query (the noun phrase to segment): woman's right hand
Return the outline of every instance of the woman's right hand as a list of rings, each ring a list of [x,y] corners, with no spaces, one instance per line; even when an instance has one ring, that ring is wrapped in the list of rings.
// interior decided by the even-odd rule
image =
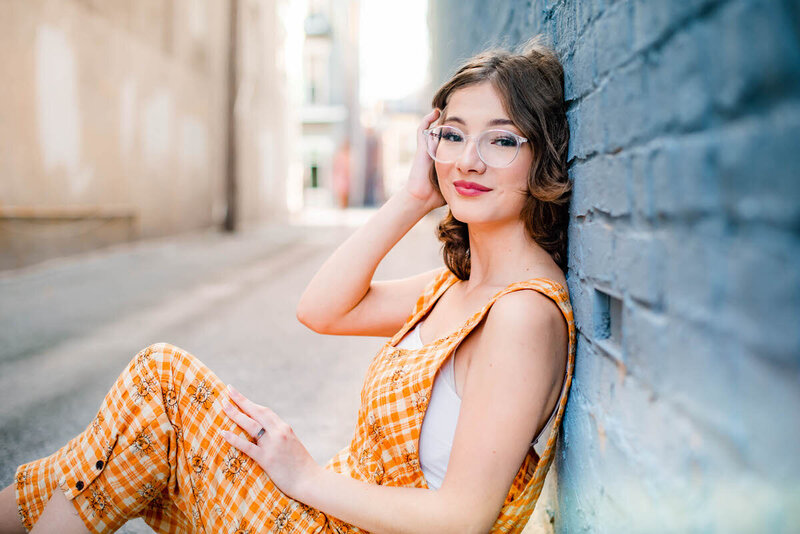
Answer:
[[[417,131],[417,149],[405,189],[413,197],[422,202],[427,209],[426,213],[431,210],[444,205],[445,201],[441,194],[433,185],[429,179],[433,161],[427,151],[426,141],[424,131],[440,117],[441,111],[437,108],[423,118]]]

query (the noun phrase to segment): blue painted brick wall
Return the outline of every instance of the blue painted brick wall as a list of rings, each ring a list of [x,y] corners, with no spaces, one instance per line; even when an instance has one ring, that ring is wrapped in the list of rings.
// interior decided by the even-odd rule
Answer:
[[[490,45],[514,45],[537,33],[547,34],[565,66],[571,136],[569,163],[574,192],[571,214],[568,280],[579,333],[576,371],[555,468],[527,532],[800,532],[800,163],[800,8],[796,1],[738,0],[522,1],[432,0],[429,9],[434,87],[452,73],[459,61]],[[598,339],[598,290],[621,299],[620,340]]]

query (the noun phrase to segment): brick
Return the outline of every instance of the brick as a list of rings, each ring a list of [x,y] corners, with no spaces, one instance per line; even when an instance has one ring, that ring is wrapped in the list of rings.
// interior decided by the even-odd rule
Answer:
[[[582,112],[578,125],[580,144],[575,153],[584,156],[602,151],[605,144],[605,129],[602,120],[602,114],[601,112],[602,102],[598,92],[594,92],[589,94],[582,100],[580,105]]]
[[[591,335],[592,327],[593,289],[591,285],[578,279],[578,275],[569,274],[568,285],[570,295],[570,299],[574,314],[576,330],[583,332],[587,335]]]
[[[676,139],[674,168],[675,173],[672,179],[672,192],[674,199],[672,209],[672,214],[679,214],[684,217],[690,218],[705,214],[720,213],[721,209],[722,194],[719,177],[716,167],[721,147],[714,132],[710,131],[689,135],[685,135]]]
[[[586,29],[593,17],[592,4],[589,2],[572,2],[575,11],[576,29],[576,37],[581,35]]]
[[[632,13],[628,2],[619,2],[608,7],[596,21],[596,35],[602,36],[602,46],[598,46],[596,50],[597,60],[597,73],[601,76],[620,65],[630,57],[631,51],[631,17]]]
[[[568,252],[569,276],[581,276],[579,268],[583,263],[583,256],[581,248],[580,225],[573,219],[567,228],[568,238]]]
[[[637,227],[649,225],[654,215],[652,184],[650,177],[650,160],[652,157],[652,150],[648,147],[644,148],[635,148],[630,152],[631,162],[631,178],[630,191],[632,202],[632,224]]]
[[[664,314],[646,307],[632,303],[624,308],[623,319],[623,341],[622,346],[625,362],[630,372],[634,374],[655,389],[659,381],[658,377],[673,373],[676,369],[669,367],[674,364],[673,360],[666,358],[670,324],[669,318]]]
[[[565,98],[568,100],[573,100],[581,97],[591,91],[595,84],[596,73],[595,60],[595,47],[594,42],[595,36],[593,32],[587,30],[575,43],[574,50],[564,63],[565,73]]]
[[[632,42],[634,50],[639,51],[648,48],[661,39],[670,26],[673,20],[670,4],[670,2],[655,2],[648,0],[635,0],[633,3],[633,19]]]
[[[732,386],[736,393],[729,403],[730,410],[739,417],[743,433],[739,446],[744,452],[746,461],[756,472],[765,474],[773,483],[774,489],[795,483],[800,472],[800,456],[786,453],[786,443],[800,443],[800,429],[795,411],[786,407],[800,405],[800,390],[797,386],[797,373],[784,372],[772,362],[764,360],[759,354],[737,348],[735,342],[731,342],[729,354],[738,373],[737,380]],[[774,458],[781,458],[778,463]],[[751,438],[758,435],[758,439]]]
[[[679,31],[661,48],[661,55],[665,60],[659,64],[659,69],[650,73],[650,98],[646,101],[653,106],[657,105],[674,118],[674,123],[685,129],[697,129],[709,123],[712,105],[712,96],[707,65],[712,60],[709,51],[714,50],[715,36],[707,24],[695,24],[683,31]]]
[[[739,1],[726,3],[714,21],[715,46],[710,50],[711,56],[707,67],[710,72],[715,103],[724,115],[740,114],[783,96],[796,95],[800,84],[800,45],[798,41],[796,27],[792,27],[792,19],[780,3],[770,2]]]
[[[591,201],[587,194],[588,188],[588,183],[591,178],[588,174],[587,170],[588,166],[585,162],[580,161],[576,161],[569,171],[572,184],[572,195],[570,203],[570,212],[573,217],[579,216],[582,217],[586,216],[591,207]]]
[[[702,132],[685,136],[666,138],[655,143],[648,158],[650,165],[648,175],[642,175],[638,170],[634,172],[635,179],[644,179],[650,181],[647,188],[653,196],[648,201],[654,216],[673,219],[678,218],[692,220],[703,215],[721,213],[721,194],[716,164],[720,148],[713,132]]]
[[[654,343],[660,343],[661,353],[649,352],[657,359],[635,365],[633,359],[639,357],[633,352],[629,354],[631,365],[642,378],[652,385],[654,392],[668,402],[678,406],[698,424],[707,427],[707,431],[722,435],[733,441],[739,440],[741,423],[735,412],[729,410],[738,392],[731,386],[737,382],[736,369],[720,341],[722,337],[709,326],[693,319],[670,314],[666,327],[667,335]],[[634,308],[626,323],[632,328],[645,328],[647,311],[640,308]],[[633,342],[639,346],[646,346],[647,339]],[[631,335],[643,336],[639,333]]]
[[[739,231],[738,235],[725,241],[724,256],[717,259],[717,263],[723,263],[727,266],[719,299],[709,311],[714,317],[715,325],[740,345],[746,346],[761,357],[795,369],[800,368],[800,316],[797,312],[800,307],[800,272],[797,268],[797,260],[800,256],[800,239],[795,235],[768,227],[752,226]]]
[[[679,200],[681,196],[678,191],[680,187],[677,167],[680,157],[677,140],[676,138],[667,137],[660,139],[653,144],[649,160],[649,172],[645,179],[649,180],[652,197],[651,201],[654,216],[661,217],[671,217],[681,211],[681,205]]]
[[[797,169],[800,164],[800,152],[797,148],[797,140],[800,136],[800,100],[772,108],[769,113],[751,117],[736,122],[718,132],[715,137],[718,143],[716,167],[719,177],[725,211],[739,221],[760,221],[795,229],[800,225],[800,183],[797,179]]]
[[[573,188],[572,213],[577,216],[586,216],[590,211],[605,213],[615,217],[629,215],[631,208],[631,200],[629,192],[630,172],[630,158],[624,155],[600,155],[583,162],[577,162],[571,169]]]
[[[577,35],[576,30],[576,17],[574,7],[561,3],[554,8],[552,19],[555,25],[555,31],[552,37],[554,46],[558,52],[562,52],[571,47],[570,44],[574,42]]]
[[[583,158],[585,155],[585,146],[582,138],[580,137],[581,133],[581,127],[580,123],[582,116],[581,106],[579,102],[568,107],[566,114],[570,130],[570,136],[567,159],[571,161],[576,158]]]
[[[725,223],[721,218],[700,219],[691,225],[671,227],[665,235],[664,243],[665,249],[664,289],[665,311],[672,316],[695,321],[701,324],[709,322],[709,314],[722,295],[730,267],[726,257],[724,237],[726,232]]]
[[[713,38],[707,26],[697,25],[685,31],[678,32],[660,48],[647,54],[643,66],[644,88],[642,96],[645,112],[641,117],[643,127],[649,137],[656,136],[665,131],[680,129],[699,129],[710,122],[711,116],[713,91],[708,72],[708,62],[712,60],[707,51],[714,47]]]
[[[595,281],[610,283],[614,272],[613,241],[613,228],[608,222],[596,220],[584,223],[581,234],[584,238],[583,250],[585,261],[585,273],[586,277]]]
[[[617,233],[615,243],[616,272],[622,273],[617,279],[617,284],[622,291],[627,291],[634,299],[658,310],[663,307],[665,250],[660,238],[652,232],[640,232],[628,231]]]
[[[631,204],[628,192],[628,184],[630,180],[630,158],[624,154],[618,155],[602,155],[592,159],[589,163],[589,178],[588,182],[591,186],[587,192],[595,210],[606,213],[614,217],[629,215],[631,208]]]
[[[641,61],[636,60],[624,67],[609,73],[604,85],[599,89],[602,100],[601,115],[602,123],[605,129],[605,143],[604,150],[608,152],[618,151],[629,145],[636,139],[644,136],[644,130],[647,122],[644,118],[650,114],[651,110],[643,96],[646,90]]]

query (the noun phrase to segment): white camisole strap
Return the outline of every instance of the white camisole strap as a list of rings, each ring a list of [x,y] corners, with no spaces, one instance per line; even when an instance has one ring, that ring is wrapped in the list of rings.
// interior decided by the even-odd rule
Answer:
[[[461,400],[456,391],[454,367],[454,357],[451,355],[442,367],[434,381],[429,404],[424,417],[420,434],[419,455],[420,465],[429,487],[435,489],[441,486],[448,462],[454,436]],[[419,332],[422,320],[397,344],[397,348],[415,349],[423,346]],[[558,401],[547,422],[531,444],[541,458],[546,442],[539,443],[540,438],[549,434],[558,406]],[[563,394],[566,383],[566,374],[559,399]]]

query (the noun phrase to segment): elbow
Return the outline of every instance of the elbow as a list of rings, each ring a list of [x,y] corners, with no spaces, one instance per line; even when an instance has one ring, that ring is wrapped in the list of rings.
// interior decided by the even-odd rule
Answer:
[[[483,516],[479,517],[474,514],[468,514],[464,517],[459,518],[450,531],[454,533],[467,534],[484,534],[490,532],[494,523],[493,519],[487,521]]]
[[[316,333],[325,333],[325,326],[318,317],[315,317],[313,313],[309,313],[308,309],[299,304],[296,310],[296,317],[299,322]]]
[[[451,506],[443,507],[444,516],[440,518],[442,527],[439,531],[444,532],[458,534],[464,534],[468,533],[483,534],[490,532],[497,518],[497,512],[493,511],[481,506],[464,507],[462,503]]]
[[[447,506],[441,507],[445,516],[441,518],[443,527],[440,531],[462,534],[468,533],[483,534],[491,531],[497,518],[499,510],[487,507],[484,503],[475,503],[475,506],[463,507],[463,499],[459,499],[459,503],[452,506]]]
[[[447,527],[440,532],[444,532],[458,534],[485,534],[491,531],[494,521],[485,522],[484,518],[479,518],[472,514],[466,514],[450,520]]]

